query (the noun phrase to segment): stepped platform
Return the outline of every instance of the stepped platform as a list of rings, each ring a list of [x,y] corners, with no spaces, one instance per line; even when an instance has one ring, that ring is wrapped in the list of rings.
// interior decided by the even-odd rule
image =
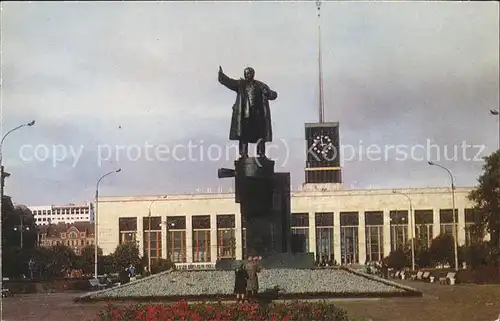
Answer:
[[[317,299],[350,298],[410,297],[422,296],[421,292],[394,282],[345,268],[336,268],[294,269],[278,268],[276,269],[264,269],[259,274],[259,295],[267,300],[290,299]],[[233,300],[234,271],[222,270],[203,270],[201,271],[167,271],[126,284],[109,289],[88,293],[74,300],[80,302],[111,301],[147,301],[152,302],[185,300],[196,301]]]

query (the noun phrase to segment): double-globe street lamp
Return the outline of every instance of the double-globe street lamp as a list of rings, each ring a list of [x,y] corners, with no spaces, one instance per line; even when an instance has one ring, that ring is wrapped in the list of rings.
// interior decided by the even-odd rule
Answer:
[[[121,168],[118,168],[118,169],[108,172],[100,177],[97,182],[96,186],[95,195],[95,199],[94,220],[94,236],[95,240],[94,242],[95,246],[94,251],[95,251],[94,256],[94,277],[97,278],[98,276],[98,212],[99,190],[99,185],[102,180],[106,177],[114,173],[118,173],[121,172]]]
[[[453,227],[454,250],[455,270],[458,271],[458,232],[456,219],[455,198],[455,188],[454,179],[453,175],[449,169],[443,166],[428,160],[428,164],[432,166],[436,166],[444,170],[449,174],[451,181],[451,189],[452,205]]]
[[[29,231],[30,229],[30,227],[28,226],[24,226],[24,216],[22,215],[20,215],[20,225],[14,227],[13,230],[15,231],[19,231],[20,233],[20,247],[21,251],[23,249],[24,237],[24,231]]]
[[[412,201],[409,195],[404,193],[393,190],[393,194],[396,194],[401,195],[407,198],[409,202],[409,228],[411,232],[411,236],[410,240],[411,244],[411,254],[412,266],[412,270],[415,270],[415,261],[414,240],[414,230],[415,226],[414,221],[414,213],[412,203]]]
[[[32,120],[31,122],[25,123],[14,128],[6,132],[3,136],[0,142],[0,217],[3,212],[3,206],[4,186],[4,182],[5,176],[3,162],[3,144],[8,135],[15,131],[24,127],[30,127],[34,125],[36,120]],[[2,232],[2,221],[0,218],[0,240],[3,239]],[[0,270],[0,283],[2,279],[3,278],[1,268]]]
[[[151,227],[151,209],[153,204],[158,200],[167,198],[167,196],[161,196],[156,199],[155,199],[149,204],[148,213],[148,259],[148,272],[151,273]]]

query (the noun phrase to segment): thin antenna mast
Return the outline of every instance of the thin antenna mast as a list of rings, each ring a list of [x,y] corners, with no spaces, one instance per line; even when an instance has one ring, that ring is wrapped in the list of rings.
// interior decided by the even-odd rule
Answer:
[[[325,120],[324,99],[323,81],[322,58],[321,34],[321,14],[320,16],[321,1],[317,0],[316,3],[317,8],[318,26],[318,79],[319,89],[318,87],[319,93],[319,122],[324,124]]]

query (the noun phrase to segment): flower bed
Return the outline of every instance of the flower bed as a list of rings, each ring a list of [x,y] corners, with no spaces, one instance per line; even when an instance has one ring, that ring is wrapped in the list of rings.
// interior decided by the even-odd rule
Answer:
[[[388,297],[404,297],[421,295],[417,291],[392,283],[357,274],[347,270],[305,269],[271,269],[262,271],[259,275],[259,292],[275,292],[275,299],[345,298]],[[155,302],[164,301],[174,302],[179,300],[200,301],[209,300],[234,299],[234,271],[225,271],[213,270],[209,271],[185,271],[165,272],[124,285],[96,292],[89,293],[74,300],[81,302],[104,301],[116,300],[121,301],[126,301],[130,300]]]
[[[189,304],[185,301],[181,301],[171,305],[164,304],[144,305],[136,305],[125,307],[120,307],[109,305],[98,314],[97,321],[124,321],[128,320],[147,321],[172,321],[176,320],[193,321],[245,321],[249,320],[262,321],[279,321],[283,320],[292,321],[349,321],[345,311],[325,302],[319,302],[309,303],[296,301],[296,302],[265,305],[260,305],[256,303],[228,304],[219,303],[213,304],[203,303]]]

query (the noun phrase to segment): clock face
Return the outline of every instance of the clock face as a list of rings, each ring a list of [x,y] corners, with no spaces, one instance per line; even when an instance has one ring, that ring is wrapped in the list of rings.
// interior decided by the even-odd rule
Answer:
[[[336,152],[334,148],[334,145],[331,138],[327,135],[319,134],[313,137],[313,142],[311,146],[312,152],[313,150],[318,157],[319,158],[325,160],[333,160],[337,153]]]

